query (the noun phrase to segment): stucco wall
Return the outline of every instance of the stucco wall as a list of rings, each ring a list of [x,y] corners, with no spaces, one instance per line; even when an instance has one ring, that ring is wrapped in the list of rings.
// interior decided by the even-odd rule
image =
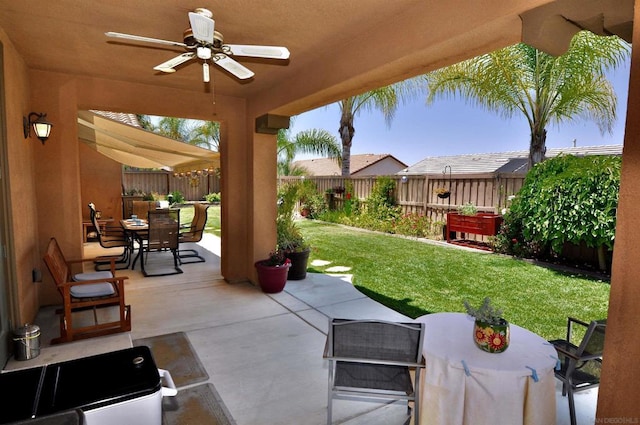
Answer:
[[[5,219],[12,230],[7,236],[8,271],[11,288],[17,295],[17,302],[12,304],[11,319],[14,327],[33,320],[39,307],[39,288],[41,284],[32,282],[32,269],[43,267],[39,256],[38,241],[37,201],[35,193],[35,187],[33,151],[42,147],[40,141],[34,137],[25,140],[23,133],[22,122],[23,116],[34,110],[30,100],[30,87],[27,69],[25,64],[4,32],[0,29],[0,41],[3,45],[4,65],[3,74],[5,94],[6,108],[6,136],[7,168],[4,172],[8,187],[8,214]]]
[[[81,196],[82,216],[83,220],[90,220],[88,204],[92,201],[95,205],[97,210],[101,211],[103,218],[114,218],[114,224],[117,225],[117,221],[122,218],[122,200],[121,196],[122,188],[122,166],[119,162],[114,161],[92,149],[82,142],[79,142],[80,166]]]

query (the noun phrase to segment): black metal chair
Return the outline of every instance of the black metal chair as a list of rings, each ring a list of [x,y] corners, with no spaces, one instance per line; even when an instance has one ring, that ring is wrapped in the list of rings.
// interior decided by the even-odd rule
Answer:
[[[91,201],[88,205],[90,211],[90,218],[92,223],[96,230],[100,246],[107,249],[116,248],[123,248],[121,254],[97,257],[95,261],[95,269],[99,271],[105,270],[109,270],[111,258],[115,258],[116,262],[116,269],[120,270],[128,268],[130,264],[132,245],[130,239],[122,227],[108,227],[100,226],[97,218],[95,205]]]
[[[332,409],[333,399],[372,399],[407,400],[409,414],[411,414],[410,401],[414,403],[413,415],[415,424],[419,425],[420,416],[420,371],[424,366],[422,347],[424,328],[424,323],[401,323],[376,320],[361,320],[331,319],[323,358],[329,359],[329,376],[327,424],[332,425]],[[415,374],[414,383],[411,376],[412,370]]]
[[[161,210],[150,210],[148,213],[148,231],[146,239],[140,239],[139,243],[143,244],[142,249],[141,267],[142,271],[145,276],[160,276],[183,273],[179,266],[178,254],[180,221],[179,217],[180,209],[163,209]],[[146,263],[148,259],[149,253],[154,251],[157,252],[163,252],[170,251],[173,257],[173,268],[161,267],[156,267],[156,271],[149,271],[146,267]]]
[[[568,395],[569,408],[571,424],[576,425],[576,416],[574,398],[573,393],[599,386],[601,373],[602,355],[604,345],[606,325],[606,319],[593,321],[589,324],[569,316],[567,326],[567,335],[565,340],[553,340],[549,342],[556,348],[559,359],[559,367],[555,372],[555,377],[563,383],[563,396]],[[573,328],[576,324],[582,326],[584,331],[584,336],[578,345],[574,344],[575,337]]]
[[[206,205],[197,203],[194,206],[194,216],[190,226],[181,230],[179,237],[180,244],[189,243],[195,243],[201,241],[207,221],[207,211],[210,205]],[[186,264],[200,262],[204,262],[205,258],[200,255],[196,249],[179,249],[178,254],[180,264]]]

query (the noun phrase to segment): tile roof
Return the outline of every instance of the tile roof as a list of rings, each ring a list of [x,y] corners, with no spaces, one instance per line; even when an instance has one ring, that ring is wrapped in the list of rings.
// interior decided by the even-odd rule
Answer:
[[[135,114],[123,113],[105,111],[91,110],[92,113],[129,125],[134,127],[141,128],[141,126]]]
[[[452,174],[473,174],[497,172],[504,173],[526,173],[529,152],[527,150],[496,153],[470,154],[450,156],[428,157],[401,171],[397,174],[434,174],[444,172],[445,166],[450,166]],[[622,145],[602,145],[596,146],[553,148],[547,149],[546,157],[554,157],[562,154],[582,156],[589,155],[622,155]]]
[[[335,159],[327,158],[318,158],[314,159],[293,161],[293,165],[297,167],[301,167],[307,170],[308,175],[317,176],[324,176],[341,175],[341,168]],[[351,174],[357,173],[379,162],[389,158],[406,167],[406,165],[389,154],[360,154],[358,155],[351,155],[351,159],[350,170]]]

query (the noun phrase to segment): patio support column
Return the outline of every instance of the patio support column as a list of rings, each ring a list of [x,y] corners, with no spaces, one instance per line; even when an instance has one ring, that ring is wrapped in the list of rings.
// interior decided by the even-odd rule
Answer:
[[[640,48],[640,0],[636,0],[635,5],[631,70],[622,165],[621,185],[618,206],[616,236],[612,270],[611,287],[603,364],[602,378],[599,393],[596,423],[606,423],[614,418],[635,423],[640,420],[637,391],[638,381],[640,377],[640,363],[634,360],[640,357],[640,343],[638,339],[640,319],[637,308],[640,304],[640,260],[640,191],[638,187],[640,183]]]
[[[250,213],[250,222],[252,227],[250,231],[251,238],[249,250],[252,254],[251,271],[250,275],[253,282],[257,283],[257,277],[253,262],[267,257],[268,253],[274,250],[276,243],[276,204],[277,182],[276,139],[277,135],[267,134],[260,134],[252,132],[251,149],[250,186],[254,188],[251,200]]]
[[[38,217],[37,222],[39,249],[37,254],[40,258],[50,238],[55,237],[68,259],[82,258],[82,216],[78,134],[77,129],[77,88],[75,82],[58,78],[54,75],[37,71],[30,71],[32,93],[38,93],[32,100],[34,109],[47,112],[49,120],[54,123],[54,130],[44,145],[39,143],[34,147],[35,197]],[[59,302],[60,298],[50,275],[40,260],[38,266],[43,272],[43,284],[39,285],[40,305],[54,304]],[[24,143],[37,141],[31,138]]]

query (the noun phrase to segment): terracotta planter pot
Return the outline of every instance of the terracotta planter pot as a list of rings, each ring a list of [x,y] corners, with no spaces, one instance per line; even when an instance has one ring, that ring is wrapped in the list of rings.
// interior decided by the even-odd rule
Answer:
[[[284,254],[291,262],[291,266],[288,273],[288,280],[301,280],[306,278],[307,270],[308,259],[310,254],[310,249],[299,252],[291,252]]]
[[[506,320],[502,319],[499,325],[490,324],[479,320],[475,321],[473,336],[475,344],[484,351],[491,353],[499,353],[503,352],[508,348],[510,340],[510,329],[509,324]]]
[[[260,260],[254,264],[258,274],[258,279],[261,289],[266,293],[277,293],[282,291],[286,283],[289,269],[291,265],[291,262],[288,258],[284,264],[279,266],[270,266],[265,264],[266,260]]]

